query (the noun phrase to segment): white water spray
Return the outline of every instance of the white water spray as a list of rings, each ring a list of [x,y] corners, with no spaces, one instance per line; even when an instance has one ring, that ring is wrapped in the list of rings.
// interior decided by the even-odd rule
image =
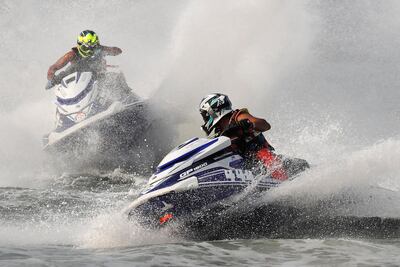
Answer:
[[[353,1],[346,3],[319,1],[122,1],[89,1],[88,9],[83,8],[77,0],[53,5],[44,3],[4,1],[0,10],[0,59],[7,63],[0,66],[3,75],[0,84],[0,122],[2,126],[0,142],[0,186],[32,186],[32,174],[39,173],[43,166],[40,149],[41,135],[51,129],[54,111],[51,102],[51,94],[43,89],[48,66],[75,44],[75,37],[82,29],[91,28],[100,34],[102,44],[121,46],[124,51],[120,58],[111,59],[112,63],[120,64],[133,88],[142,96],[157,95],[172,105],[170,116],[174,116],[173,109],[178,110],[183,121],[181,139],[203,134],[198,129],[201,120],[197,112],[198,102],[204,94],[219,91],[230,95],[236,107],[248,107],[254,115],[266,118],[273,126],[267,137],[279,152],[308,159],[314,167],[294,181],[266,195],[266,201],[286,200],[288,195],[294,196],[298,205],[311,206],[322,201],[339,198],[346,194],[356,201],[349,205],[338,205],[338,213],[349,215],[398,217],[400,212],[394,204],[398,202],[400,176],[397,165],[400,159],[398,135],[400,131],[400,82],[398,78],[400,57],[399,23],[397,16],[400,6],[396,1]],[[92,247],[98,242],[103,246],[119,243],[128,245],[132,240],[120,234],[131,229],[123,223],[115,223],[100,208],[100,217],[88,218],[65,225],[57,221],[46,230],[28,223],[24,231],[17,227],[3,228],[0,234],[3,240],[22,240],[28,232],[32,241],[39,243],[58,243]],[[115,224],[102,240],[102,227]],[[45,233],[55,232],[53,238],[44,237]],[[65,10],[74,10],[66,17]],[[79,241],[78,234],[87,238]],[[80,226],[90,224],[90,229]]]

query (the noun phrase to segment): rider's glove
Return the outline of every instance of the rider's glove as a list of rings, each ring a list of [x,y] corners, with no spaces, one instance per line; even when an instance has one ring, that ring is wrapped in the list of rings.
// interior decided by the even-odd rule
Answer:
[[[47,90],[51,89],[54,85],[52,81],[48,81],[45,87],[46,91]]]
[[[250,131],[254,129],[254,125],[250,120],[246,119],[245,120],[241,120],[237,122],[237,125],[241,127],[244,131]]]

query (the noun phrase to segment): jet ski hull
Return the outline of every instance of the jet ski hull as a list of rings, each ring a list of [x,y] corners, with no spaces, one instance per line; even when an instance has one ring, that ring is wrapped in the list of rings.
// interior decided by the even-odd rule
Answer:
[[[73,73],[65,77],[56,89],[57,121],[56,129],[43,138],[44,144],[44,151],[48,153],[50,161],[57,171],[78,172],[89,169],[109,171],[118,168],[147,174],[151,170],[151,166],[160,159],[164,149],[159,143],[161,137],[156,135],[166,128],[156,110],[150,107],[149,102],[139,99],[127,85],[122,73],[105,73],[99,81],[97,76],[87,73]]]
[[[61,133],[60,137],[55,139],[47,144],[44,149],[53,160],[57,167],[61,167],[65,164],[67,169],[74,169],[94,166],[98,169],[111,169],[124,166],[135,162],[132,156],[129,152],[136,148],[145,147],[147,142],[145,142],[147,132],[150,130],[150,124],[147,118],[143,117],[147,109],[145,102],[140,104],[126,108],[118,112],[104,116],[76,128],[66,134]]]
[[[170,220],[181,221],[191,220],[203,213],[212,213],[216,215],[221,211],[244,198],[248,199],[259,193],[280,185],[283,181],[272,178],[269,172],[257,175],[253,170],[243,169],[243,158],[239,155],[225,150],[230,143],[227,139],[221,137],[216,142],[203,140],[197,141],[189,141],[179,146],[176,152],[172,152],[159,164],[158,173],[153,175],[147,188],[141,194],[126,210],[128,216],[148,227],[156,227]],[[296,174],[308,168],[308,164],[305,160],[284,158],[284,168],[290,168],[290,179],[294,178]],[[181,153],[176,153],[185,148],[189,147]],[[201,159],[196,162],[196,158]]]

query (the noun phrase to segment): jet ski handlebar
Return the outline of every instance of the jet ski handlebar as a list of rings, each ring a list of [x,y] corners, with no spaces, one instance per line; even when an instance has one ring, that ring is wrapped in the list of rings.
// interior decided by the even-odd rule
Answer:
[[[232,144],[235,144],[240,141],[240,139],[236,134],[235,136],[235,131],[242,129],[242,127],[236,123],[231,123],[233,124],[228,125],[228,127],[218,135],[221,136],[225,136],[230,138]]]
[[[233,123],[229,124],[225,130],[221,132],[220,136],[228,136],[228,137],[233,134],[235,133],[235,131],[243,129],[244,128],[240,125],[236,123]]]

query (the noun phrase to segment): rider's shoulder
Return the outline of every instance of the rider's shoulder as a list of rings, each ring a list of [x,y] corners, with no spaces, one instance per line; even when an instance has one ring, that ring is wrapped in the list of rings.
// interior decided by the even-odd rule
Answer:
[[[242,109],[238,109],[239,114],[240,113],[243,113],[250,114],[248,108],[240,108]]]
[[[67,62],[72,60],[76,57],[75,53],[71,50],[67,52],[57,61]]]
[[[79,52],[77,48],[76,47],[72,47],[74,48],[70,48],[72,49],[66,53],[66,56],[71,56],[69,57],[74,58],[79,55]]]
[[[248,109],[246,108],[239,108],[241,109],[237,109],[233,111],[233,115],[234,117],[238,117],[240,115],[246,114],[250,114]]]

